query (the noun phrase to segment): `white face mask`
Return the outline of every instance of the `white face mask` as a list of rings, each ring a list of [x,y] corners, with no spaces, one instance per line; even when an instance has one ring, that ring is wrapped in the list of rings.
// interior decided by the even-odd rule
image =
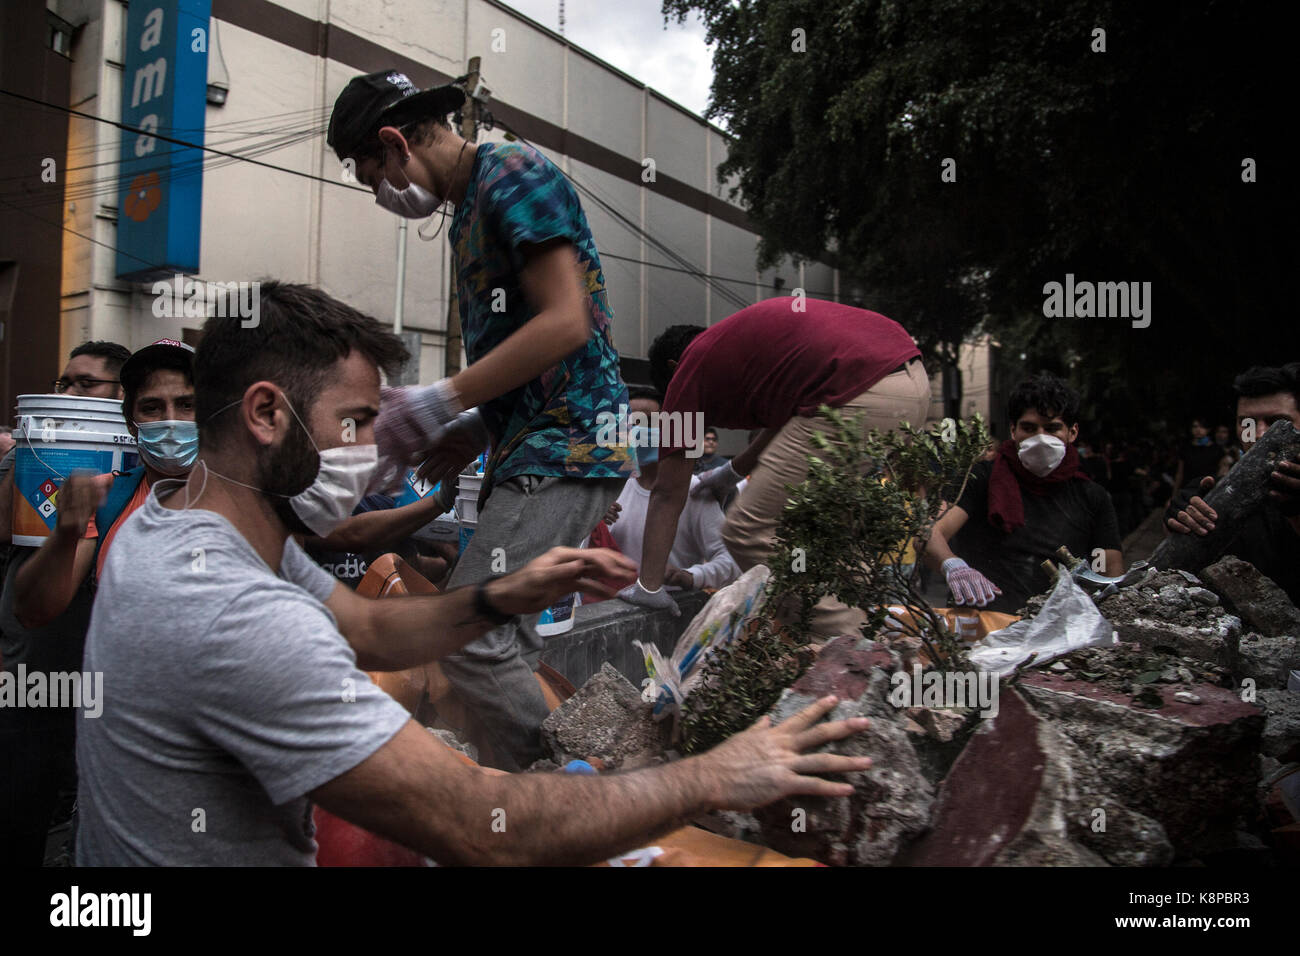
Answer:
[[[1066,454],[1066,446],[1061,440],[1051,435],[1040,434],[1030,437],[1018,445],[1018,457],[1027,470],[1039,477],[1045,477],[1060,465]]]
[[[387,211],[409,219],[423,219],[432,215],[444,204],[445,200],[409,180],[406,187],[399,189],[392,185],[386,177],[379,184],[376,194],[376,203]]]
[[[324,538],[352,514],[353,510],[367,492],[375,476],[378,465],[377,445],[348,444],[319,451],[320,465],[316,478],[308,488],[288,500],[293,511],[314,534]]]

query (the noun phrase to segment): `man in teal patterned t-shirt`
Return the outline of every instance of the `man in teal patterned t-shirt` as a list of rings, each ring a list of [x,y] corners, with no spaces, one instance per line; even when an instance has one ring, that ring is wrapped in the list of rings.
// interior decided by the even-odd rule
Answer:
[[[456,375],[420,389],[387,390],[377,434],[382,453],[399,465],[432,450],[432,478],[451,477],[491,441],[476,532],[449,580],[452,587],[475,583],[496,572],[517,568],[554,545],[577,546],[601,518],[634,468],[628,448],[598,444],[598,415],[618,413],[628,400],[610,330],[612,315],[598,254],[578,197],[561,172],[535,149],[515,143],[472,145],[453,132],[445,117],[463,102],[463,92],[451,86],[419,91],[400,72],[384,71],[353,79],[335,103],[328,141],[387,211],[410,218],[426,218],[450,201],[457,207],[450,226],[462,331],[469,367]],[[539,728],[548,711],[532,672],[542,646],[531,621],[506,623],[443,662],[444,671],[484,727],[477,742],[487,762],[504,769],[521,769],[541,755]]]

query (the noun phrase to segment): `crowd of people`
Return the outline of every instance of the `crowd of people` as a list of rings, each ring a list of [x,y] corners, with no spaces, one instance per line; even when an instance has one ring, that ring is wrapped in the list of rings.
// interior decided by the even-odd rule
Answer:
[[[314,864],[313,805],[443,863],[587,863],[611,857],[710,809],[749,809],[792,794],[846,795],[852,787],[827,777],[869,767],[870,759],[817,752],[823,744],[862,731],[865,720],[822,722],[837,701],[827,696],[781,725],[760,724],[695,757],[635,772],[589,776],[523,772],[542,756],[540,725],[551,711],[535,675],[543,646],[537,615],[578,591],[679,615],[674,589],[719,588],[770,557],[790,487],[804,481],[825,405],[859,417],[864,431],[926,421],[931,387],[914,339],[900,324],[875,312],[800,296],[766,299],[710,326],[672,325],[650,347],[650,386],[629,390],[621,377],[600,255],[573,187],[549,160],[521,142],[469,146],[445,120],[464,98],[455,86],[419,91],[396,71],[355,77],[335,102],[328,142],[391,214],[424,219],[448,204],[467,368],[427,386],[384,387],[408,357],[399,339],[373,318],[310,286],[263,281],[257,326],[219,315],[206,320],[198,349],[166,339],[134,352],[98,341],[74,349],[55,390],[118,400],[140,462],[119,474],[61,476],[56,523],[40,547],[13,547],[0,601],[0,647],[4,671],[102,675],[100,709],[0,707],[0,860],[38,865],[60,787],[75,777],[77,864]],[[1044,585],[1038,564],[1061,544],[1122,573],[1121,534],[1164,499],[1173,502],[1169,533],[1197,533],[1217,517],[1200,496],[1235,454],[1198,426],[1182,456],[1094,442],[1080,433],[1078,396],[1062,381],[1039,375],[1013,391],[1009,432],[921,545],[958,602],[1016,610]],[[478,726],[491,766],[468,767],[370,679],[367,672],[401,671],[436,661]],[[481,454],[486,457],[474,534],[462,548],[419,548],[410,539],[446,506],[442,494],[398,503],[409,470],[444,488]],[[365,559],[392,549],[401,552],[441,593],[376,600],[355,591]],[[1298,422],[1294,366],[1287,380],[1252,372],[1237,381],[1240,414]],[[1300,469],[1279,465],[1278,514],[1255,537],[1280,562],[1295,556]],[[867,614],[827,596],[811,617],[816,642],[857,630]],[[603,416],[651,421],[616,443],[600,439]],[[748,446],[729,460],[717,453],[718,428],[749,432]],[[18,494],[10,474],[0,486],[0,523]],[[1180,481],[1199,494],[1175,496]]]

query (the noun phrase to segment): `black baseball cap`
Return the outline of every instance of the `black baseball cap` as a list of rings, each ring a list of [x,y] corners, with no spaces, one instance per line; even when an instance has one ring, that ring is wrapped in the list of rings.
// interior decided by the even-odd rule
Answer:
[[[163,338],[134,352],[120,370],[119,379],[125,389],[135,389],[140,387],[149,373],[159,368],[191,369],[195,352],[193,347],[178,340]]]
[[[420,91],[403,72],[395,70],[385,70],[352,78],[336,100],[328,126],[327,141],[341,161],[355,154],[369,135],[383,125],[401,126],[416,121],[431,118],[443,118],[460,107],[465,102],[465,92],[458,87],[449,84]]]

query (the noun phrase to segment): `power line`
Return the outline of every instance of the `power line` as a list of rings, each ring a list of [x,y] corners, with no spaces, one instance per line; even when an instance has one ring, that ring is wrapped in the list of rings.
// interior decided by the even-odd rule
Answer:
[[[242,160],[256,165],[308,179],[338,186],[352,190],[370,192],[363,187],[350,185],[343,181],[324,177],[298,170],[244,157],[238,154],[164,135],[151,130],[147,130],[56,104],[51,103],[1,88],[0,93],[17,99],[58,110],[76,116],[107,124],[126,131],[142,134],[161,141],[205,151],[236,160]]]

